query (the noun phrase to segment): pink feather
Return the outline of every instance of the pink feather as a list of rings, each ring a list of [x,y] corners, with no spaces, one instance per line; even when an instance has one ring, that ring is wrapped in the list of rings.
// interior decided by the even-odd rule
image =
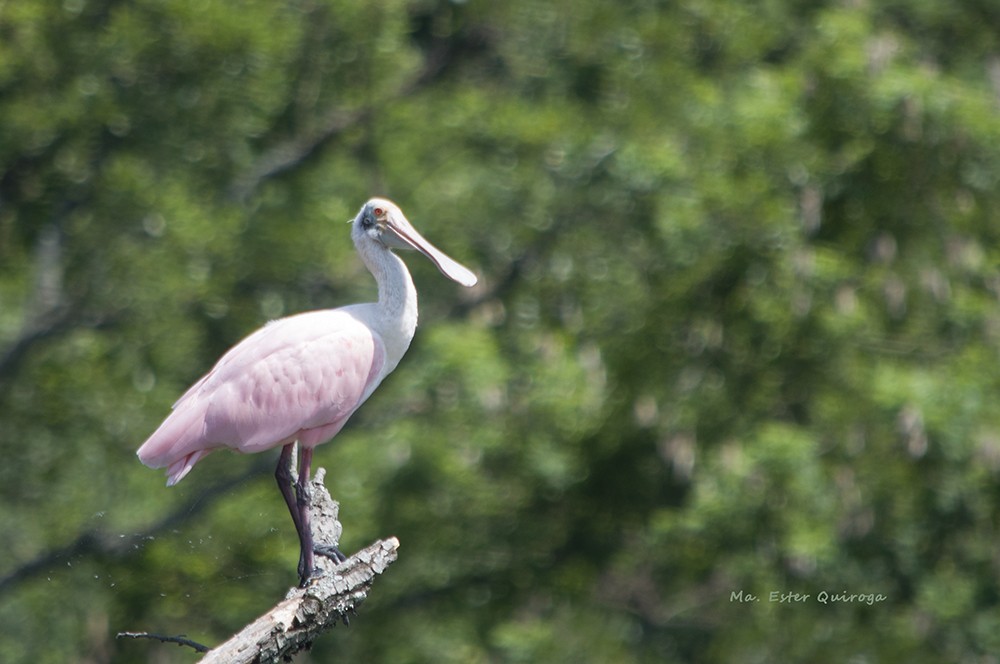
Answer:
[[[380,337],[346,308],[303,313],[268,324],[229,350],[208,373],[175,402],[172,413],[138,450],[139,459],[150,468],[168,468],[168,485],[177,484],[191,469],[195,463],[213,450],[224,447],[245,453],[258,452],[298,440],[302,446],[313,447],[334,437],[352,414],[379,384],[386,350]]]

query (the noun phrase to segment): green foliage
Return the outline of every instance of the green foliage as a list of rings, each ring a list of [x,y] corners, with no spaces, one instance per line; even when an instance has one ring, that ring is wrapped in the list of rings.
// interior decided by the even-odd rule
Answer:
[[[297,0],[274,2],[68,0],[0,3],[0,452],[0,661],[44,662],[192,661],[190,652],[114,639],[116,631],[150,630],[216,644],[276,601],[293,581],[298,546],[271,477],[272,456],[213,455],[170,491],[132,455],[178,395],[228,347],[272,317],[373,298],[374,285],[352,253],[346,221],[371,194],[394,197],[422,233],[481,275],[478,288],[462,293],[417,256],[407,257],[421,296],[421,325],[409,354],[334,443],[317,452],[345,524],[345,550],[396,534],[402,555],[349,628],[326,635],[302,661],[495,662],[990,661],[998,651],[996,530],[1000,455],[999,357],[1000,231],[997,11],[982,3],[900,2],[489,2]]]

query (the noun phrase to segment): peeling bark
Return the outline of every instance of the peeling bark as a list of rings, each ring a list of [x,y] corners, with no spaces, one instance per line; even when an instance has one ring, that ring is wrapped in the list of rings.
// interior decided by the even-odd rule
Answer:
[[[317,637],[340,622],[347,624],[351,615],[356,614],[357,608],[367,597],[375,578],[396,560],[399,543],[395,537],[377,541],[338,564],[322,556],[317,556],[316,563],[320,571],[306,588],[292,588],[283,600],[220,645],[212,649],[200,660],[201,664],[266,664],[289,661],[294,654],[309,649]],[[318,469],[312,482],[310,513],[314,540],[317,546],[337,546],[342,528],[338,518],[339,506],[331,497],[324,484],[325,469]],[[129,632],[119,636],[133,636]],[[179,642],[171,636],[171,642]]]

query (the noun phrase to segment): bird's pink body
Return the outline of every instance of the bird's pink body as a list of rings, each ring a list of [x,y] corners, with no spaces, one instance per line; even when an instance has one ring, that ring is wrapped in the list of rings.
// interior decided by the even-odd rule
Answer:
[[[255,332],[224,355],[214,368],[176,402],[172,413],[137,452],[142,463],[153,468],[168,467],[168,485],[179,482],[201,458],[217,447],[252,454],[297,440],[303,447],[313,447],[334,437],[384,377],[385,347],[380,335],[352,314],[349,308],[309,312],[275,321]]]

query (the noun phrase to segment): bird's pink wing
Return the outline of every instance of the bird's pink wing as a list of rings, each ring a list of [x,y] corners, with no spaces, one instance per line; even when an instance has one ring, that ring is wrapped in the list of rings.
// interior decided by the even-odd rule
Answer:
[[[137,452],[141,461],[150,467],[169,467],[170,483],[178,482],[203,455],[214,448],[227,447],[243,452],[259,452],[297,439],[312,446],[333,437],[380,380],[385,351],[381,341],[364,323],[343,310],[310,312],[276,321],[255,332],[225,354],[210,372],[187,391],[175,405],[172,413]]]

